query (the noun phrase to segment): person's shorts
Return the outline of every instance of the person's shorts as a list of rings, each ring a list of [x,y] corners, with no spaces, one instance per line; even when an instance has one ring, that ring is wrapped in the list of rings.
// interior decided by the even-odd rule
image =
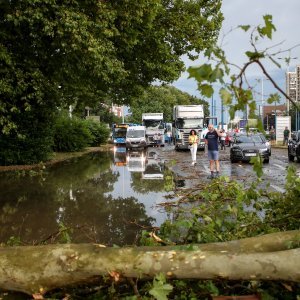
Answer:
[[[208,159],[211,160],[219,160],[219,152],[215,150],[208,150]]]

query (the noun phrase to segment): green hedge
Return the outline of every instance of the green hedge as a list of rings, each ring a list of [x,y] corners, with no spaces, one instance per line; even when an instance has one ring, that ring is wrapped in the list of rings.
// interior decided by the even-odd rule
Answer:
[[[58,117],[54,126],[54,145],[53,150],[57,152],[71,152],[80,151],[91,144],[93,140],[93,136],[88,128],[86,121],[74,116],[71,119],[67,113],[61,113]]]
[[[106,127],[106,125],[102,123],[96,122],[92,120],[86,120],[86,123],[89,130],[92,136],[92,141],[90,142],[90,146],[98,146],[101,144],[106,143],[109,137],[110,131],[110,129]]]

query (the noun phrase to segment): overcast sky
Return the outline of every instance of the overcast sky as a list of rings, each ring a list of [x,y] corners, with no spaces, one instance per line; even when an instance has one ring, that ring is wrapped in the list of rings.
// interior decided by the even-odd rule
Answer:
[[[246,61],[245,51],[250,50],[251,52],[251,47],[249,43],[249,34],[239,30],[232,31],[231,33],[227,34],[230,30],[240,25],[251,25],[255,26],[263,23],[263,16],[269,14],[273,16],[273,23],[277,30],[274,34],[272,40],[260,45],[258,49],[263,49],[281,43],[275,50],[286,50],[300,43],[299,17],[300,11],[300,0],[223,0],[222,11],[224,15],[224,19],[220,37],[225,36],[223,43],[228,60],[240,66]],[[279,60],[282,64],[282,69],[280,69],[273,64],[266,61],[264,63],[269,72],[281,87],[285,90],[285,72],[288,67],[290,71],[294,71],[296,65],[300,63],[300,46],[291,51],[291,57],[298,59],[292,59],[289,66],[286,65],[283,60]],[[197,85],[195,81],[191,79],[187,79],[187,73],[183,73],[179,80],[172,84],[181,90],[196,96],[201,96],[197,90]],[[262,72],[257,68],[251,68],[247,74],[248,77],[253,80],[262,78]],[[275,92],[269,81],[264,81],[263,90],[266,99],[268,93]],[[192,62],[185,58],[185,63],[187,68],[192,65],[198,65],[206,61],[198,61]],[[220,115],[220,102],[218,94],[216,92],[213,99],[216,99],[217,115]],[[282,53],[279,57],[286,57],[289,53]],[[257,84],[258,92],[261,92],[261,84]],[[262,98],[258,94],[256,98]],[[210,102],[212,100],[206,99]]]

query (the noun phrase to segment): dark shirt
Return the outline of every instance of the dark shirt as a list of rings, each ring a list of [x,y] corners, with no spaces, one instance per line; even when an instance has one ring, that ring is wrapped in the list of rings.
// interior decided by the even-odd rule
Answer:
[[[290,131],[287,129],[285,129],[284,132],[284,137],[289,137]]]
[[[214,130],[215,131],[211,132],[208,131],[205,137],[205,138],[208,142],[208,150],[213,151],[218,151],[218,135],[216,131]]]

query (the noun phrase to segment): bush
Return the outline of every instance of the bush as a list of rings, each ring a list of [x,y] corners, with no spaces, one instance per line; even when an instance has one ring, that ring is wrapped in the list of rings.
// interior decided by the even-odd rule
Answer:
[[[14,114],[13,121],[17,123],[19,128],[17,132],[12,131],[8,134],[0,134],[0,165],[10,165],[33,164],[48,160],[53,152],[52,148],[53,144],[53,123],[54,117],[48,107],[41,105],[28,111],[23,111],[21,114]]]
[[[55,124],[54,129],[54,151],[61,152],[71,152],[80,151],[91,144],[93,140],[93,138],[87,125],[86,121],[74,116],[70,118],[67,113],[61,113],[58,117]]]
[[[110,130],[107,128],[105,124],[93,121],[94,120],[86,120],[86,123],[89,130],[92,136],[92,140],[90,144],[90,146],[98,146],[101,144],[106,143],[106,142],[109,137]]]

